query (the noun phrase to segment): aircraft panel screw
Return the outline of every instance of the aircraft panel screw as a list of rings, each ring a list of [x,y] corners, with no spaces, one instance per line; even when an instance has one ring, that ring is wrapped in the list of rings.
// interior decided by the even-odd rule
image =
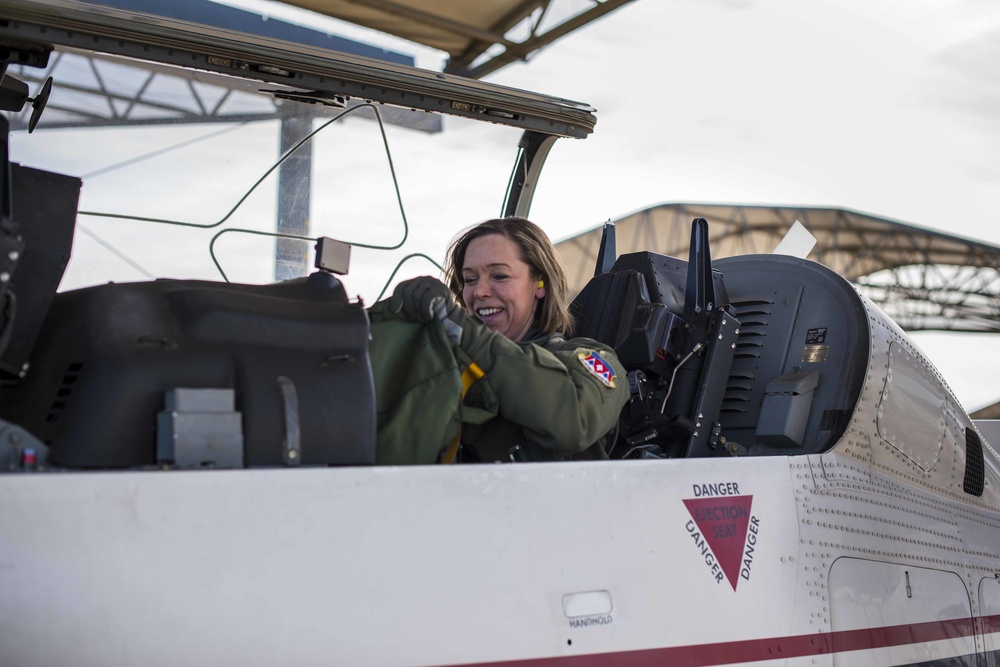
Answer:
[[[10,280],[10,276],[9,272],[3,271],[5,272],[0,272],[0,283],[6,283]]]
[[[8,255],[9,260],[13,262],[18,260],[19,258],[19,252],[15,250],[11,250]]]

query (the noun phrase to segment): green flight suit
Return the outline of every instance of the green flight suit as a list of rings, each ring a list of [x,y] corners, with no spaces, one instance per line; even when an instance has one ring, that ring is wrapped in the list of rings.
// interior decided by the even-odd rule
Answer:
[[[377,426],[376,439],[376,465],[433,464],[457,434],[461,426],[462,379],[454,347],[448,339],[440,322],[424,324],[410,322],[400,313],[390,313],[387,299],[368,308],[371,337],[369,352],[375,389]]]
[[[377,404],[377,430],[376,463],[384,465],[435,463],[461,427],[462,461],[546,461],[576,459],[607,459],[606,449],[617,433],[618,416],[629,396],[625,371],[608,347],[586,338],[543,337],[531,330],[520,344],[490,330],[475,316],[467,312],[460,346],[450,343],[439,320],[420,325],[388,311],[386,300],[369,308],[372,338],[370,350]],[[483,373],[462,396],[462,370],[474,363]]]
[[[560,336],[545,337],[532,330],[525,337],[526,342],[513,342],[501,334],[488,330],[477,317],[470,314],[466,318],[461,345],[462,352],[484,372],[484,376],[469,387],[462,403],[466,414],[485,409],[493,417],[481,423],[462,423],[463,460],[488,462],[575,460],[607,460],[607,451],[616,436],[619,414],[630,396],[625,372],[614,353],[607,346],[587,338],[564,339]]]

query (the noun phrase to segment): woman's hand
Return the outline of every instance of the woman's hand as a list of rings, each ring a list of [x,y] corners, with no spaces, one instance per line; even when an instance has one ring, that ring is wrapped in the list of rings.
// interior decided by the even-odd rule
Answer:
[[[449,289],[438,279],[428,276],[421,276],[403,282],[396,286],[388,306],[389,311],[396,313],[402,312],[407,319],[414,322],[427,323],[436,319],[442,321],[449,338],[453,343],[458,344],[461,338],[465,312],[453,299]]]

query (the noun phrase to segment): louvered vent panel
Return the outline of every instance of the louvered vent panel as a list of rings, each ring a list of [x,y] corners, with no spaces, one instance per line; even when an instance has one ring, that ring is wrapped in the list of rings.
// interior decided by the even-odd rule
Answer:
[[[71,363],[65,373],[49,411],[46,417],[46,422],[51,423],[58,421],[78,380],[82,365],[81,363]]]
[[[963,488],[966,493],[974,496],[981,497],[984,491],[985,469],[982,444],[974,428],[966,427],[966,463]]]
[[[756,366],[764,347],[772,311],[772,301],[755,301],[735,302],[731,305],[736,309],[736,316],[740,323],[740,333],[737,340],[734,358],[721,408],[721,413],[746,413],[749,405],[756,377]]]

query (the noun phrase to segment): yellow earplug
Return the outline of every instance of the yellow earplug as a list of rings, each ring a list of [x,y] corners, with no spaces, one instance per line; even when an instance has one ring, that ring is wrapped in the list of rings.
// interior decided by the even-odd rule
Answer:
[[[537,288],[539,288],[539,289],[544,287],[544,282],[543,280],[539,280],[538,283]]]

